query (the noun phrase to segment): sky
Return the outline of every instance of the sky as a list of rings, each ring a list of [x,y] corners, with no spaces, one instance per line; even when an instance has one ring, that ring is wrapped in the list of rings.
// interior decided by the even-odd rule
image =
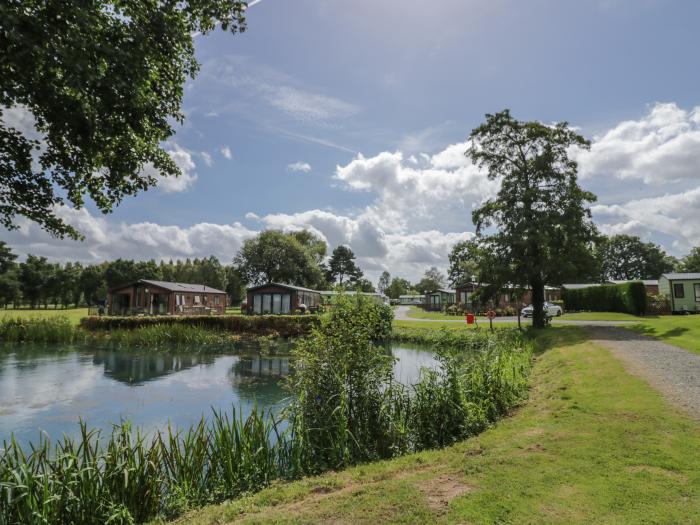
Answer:
[[[581,186],[599,196],[590,209],[601,232],[633,234],[656,243],[677,257],[700,245],[700,35],[700,3],[693,0],[527,0],[435,0],[431,3],[405,0],[257,0],[248,10],[248,31],[237,36],[219,31],[195,38],[200,74],[185,85],[184,123],[164,146],[184,172],[182,178],[161,180],[159,187],[125,201],[110,215],[102,215],[90,205],[80,210],[61,208],[61,215],[86,235],[83,242],[55,239],[23,219],[19,230],[1,235],[21,257],[30,253],[61,261],[98,262],[117,258],[158,259],[215,256],[229,264],[244,240],[265,229],[310,229],[328,242],[329,250],[340,244],[350,245],[366,275],[375,281],[382,270],[415,282],[430,265],[445,269],[451,245],[474,236],[470,212],[499,188],[464,157],[469,132],[484,120],[484,115],[508,108],[519,120],[567,121],[592,142],[590,152],[572,151],[579,164]],[[24,117],[19,111],[6,115],[21,125]]]

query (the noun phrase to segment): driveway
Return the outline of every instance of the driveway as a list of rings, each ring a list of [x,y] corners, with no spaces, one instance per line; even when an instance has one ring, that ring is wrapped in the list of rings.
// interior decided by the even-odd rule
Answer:
[[[568,320],[564,318],[554,318],[552,322],[555,324],[585,326],[621,326],[635,324],[637,321],[599,321],[577,320]],[[407,321],[425,322],[430,323],[465,323],[465,319],[462,316],[447,320],[425,319],[419,319],[408,316],[410,310],[410,306],[398,306],[394,312],[396,320]],[[493,323],[517,323],[517,316],[494,317]],[[488,319],[479,319],[479,323],[488,325]],[[521,317],[521,323],[526,324],[529,320]]]
[[[589,329],[592,341],[607,349],[624,363],[629,372],[645,380],[660,392],[673,404],[679,407],[700,422],[700,355],[692,352],[619,327],[608,327],[596,326]]]

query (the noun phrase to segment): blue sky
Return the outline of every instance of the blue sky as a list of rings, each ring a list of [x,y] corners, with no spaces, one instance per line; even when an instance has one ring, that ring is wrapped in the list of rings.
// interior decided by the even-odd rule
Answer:
[[[195,38],[201,73],[186,85],[185,123],[165,146],[184,170],[184,177],[124,202],[112,215],[101,216],[92,208],[63,211],[66,218],[87,233],[84,243],[54,240],[27,222],[19,232],[3,234],[20,254],[34,253],[62,260],[96,261],[118,257],[161,258],[216,255],[228,263],[244,239],[265,228],[311,228],[334,246],[342,243],[351,245],[366,272],[374,279],[383,270],[414,280],[431,264],[445,268],[450,245],[472,235],[471,209],[497,188],[462,157],[468,132],[482,121],[484,114],[509,108],[517,118],[547,122],[567,120],[594,142],[590,153],[571,152],[581,161],[581,184],[598,195],[593,217],[604,232],[637,234],[680,256],[700,241],[700,68],[698,63],[700,3],[689,1],[623,0],[577,1],[452,1],[417,2],[402,0],[262,0],[248,10],[248,32],[234,36],[220,31]]]

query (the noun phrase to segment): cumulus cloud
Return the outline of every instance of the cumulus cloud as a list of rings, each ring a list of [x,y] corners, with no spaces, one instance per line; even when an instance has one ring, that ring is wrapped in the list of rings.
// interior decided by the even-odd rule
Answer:
[[[177,177],[167,176],[163,176],[159,174],[152,164],[148,164],[144,169],[145,173],[155,176],[157,180],[157,187],[166,193],[175,193],[185,191],[194,185],[198,177],[194,172],[196,165],[193,159],[192,153],[175,143],[166,146],[166,151],[181,170],[181,175]]]
[[[302,162],[298,162],[292,163],[287,166],[288,171],[308,173],[312,169],[310,164],[306,162]]]
[[[231,149],[227,146],[223,146],[220,150],[220,152],[224,158],[228,159],[229,161],[233,157]]]
[[[675,237],[674,246],[681,250],[686,250],[691,247],[700,245],[700,220],[698,220],[698,210],[700,210],[700,187],[684,192],[634,200],[620,204],[604,205],[596,205],[592,209],[596,219],[601,221],[605,230],[615,233],[624,233],[631,232],[638,233],[658,232]]]
[[[209,153],[205,151],[201,151],[199,154],[206,166],[210,167],[213,166],[213,161],[212,157]]]
[[[346,166],[337,166],[335,178],[344,183],[348,189],[371,192],[377,195],[376,201],[366,212],[390,229],[400,231],[408,229],[414,230],[433,229],[436,223],[450,229],[467,227],[468,215],[472,207],[498,192],[498,182],[488,180],[487,176],[462,156],[467,144],[454,144],[433,156],[409,157],[405,159],[402,152],[384,152],[368,158],[360,154]],[[462,152],[461,158],[456,152]]]
[[[236,222],[229,224],[198,223],[188,227],[158,224],[150,222],[126,223],[114,223],[100,216],[95,216],[85,209],[76,210],[65,205],[56,209],[58,215],[85,235],[85,242],[57,239],[49,235],[32,222],[24,221],[18,231],[5,232],[4,236],[18,253],[24,255],[28,253],[46,255],[61,261],[80,260],[86,262],[97,262],[124,257],[139,259],[161,259],[195,257],[214,255],[224,261],[230,261],[240,248],[244,240],[258,233]]]
[[[574,152],[580,164],[581,176],[585,178],[614,176],[620,179],[638,179],[648,184],[661,184],[686,180],[700,180],[700,106],[687,111],[672,103],[657,103],[640,119],[621,122],[602,135],[594,138],[590,151]]]

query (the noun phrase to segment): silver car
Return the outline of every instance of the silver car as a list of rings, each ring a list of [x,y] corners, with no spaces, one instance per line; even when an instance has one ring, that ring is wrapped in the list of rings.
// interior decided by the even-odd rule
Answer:
[[[546,317],[558,317],[563,315],[563,309],[559,306],[553,303],[545,302],[543,307]],[[521,314],[524,317],[533,317],[533,305],[529,305],[522,309]]]

